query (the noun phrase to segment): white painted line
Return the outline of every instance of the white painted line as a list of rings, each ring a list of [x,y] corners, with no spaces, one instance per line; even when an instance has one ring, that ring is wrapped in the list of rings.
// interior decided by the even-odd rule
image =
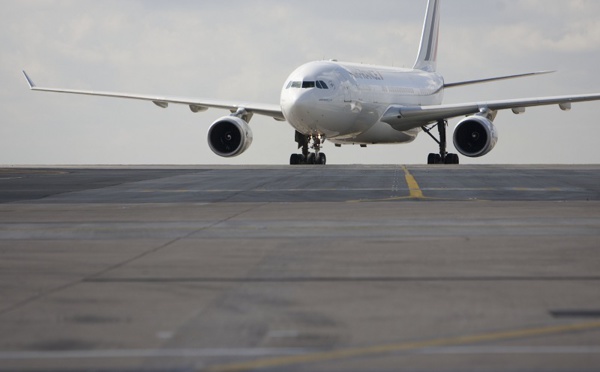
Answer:
[[[265,357],[278,356],[301,355],[315,352],[315,349],[301,348],[251,348],[229,349],[222,348],[220,349],[150,349],[96,350],[54,351],[4,351],[0,352],[0,360],[32,360],[55,359],[92,359],[115,358],[153,358],[176,357]]]
[[[194,357],[265,357],[303,355],[318,352],[318,349],[298,348],[250,348],[228,349],[144,349],[100,350],[52,351],[6,351],[0,352],[0,360],[33,360],[56,359],[94,359],[117,358],[143,358]],[[532,355],[553,354],[559,355],[576,354],[600,354],[600,346],[453,346],[449,347],[434,347],[405,351],[399,351],[395,354],[451,355],[500,354],[528,354]]]

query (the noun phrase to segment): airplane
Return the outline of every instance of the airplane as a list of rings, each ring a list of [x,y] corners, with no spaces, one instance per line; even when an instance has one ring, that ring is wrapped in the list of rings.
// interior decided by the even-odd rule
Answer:
[[[447,119],[465,116],[456,126],[453,133],[453,145],[459,153],[468,157],[480,157],[492,151],[498,141],[498,133],[493,123],[499,110],[511,110],[515,114],[523,114],[528,106],[557,105],[563,110],[570,110],[573,102],[600,100],[600,93],[472,102],[455,104],[443,104],[444,89],[467,85],[548,73],[553,71],[543,71],[459,82],[447,83],[437,71],[437,57],[441,0],[428,0],[417,59],[412,69],[342,62],[335,60],[314,61],[302,65],[291,73],[282,87],[279,104],[250,103],[221,100],[194,99],[165,96],[37,87],[24,70],[24,76],[31,90],[133,99],[149,101],[162,108],[167,108],[169,104],[185,104],[195,113],[214,108],[229,110],[231,114],[218,119],[209,126],[207,139],[210,149],[219,156],[232,157],[240,155],[251,146],[253,137],[249,123],[254,114],[267,116],[279,121],[287,121],[295,130],[295,141],[301,152],[290,155],[290,164],[326,164],[326,155],[321,150],[324,141],[332,142],[337,147],[346,144],[357,144],[363,147],[372,144],[410,143],[423,131],[439,145],[439,151],[428,155],[427,164],[459,164],[459,155],[447,152]],[[438,138],[432,131],[437,126]]]

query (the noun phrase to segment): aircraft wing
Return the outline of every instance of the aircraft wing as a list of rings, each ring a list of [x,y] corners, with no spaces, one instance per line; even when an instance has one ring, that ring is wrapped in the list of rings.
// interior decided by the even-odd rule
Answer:
[[[234,112],[240,109],[244,109],[249,112],[271,117],[279,121],[285,121],[285,118],[279,105],[272,104],[252,103],[237,101],[214,100],[165,96],[136,94],[82,90],[77,90],[57,88],[46,88],[36,86],[24,70],[23,73],[31,90],[85,95],[100,96],[118,98],[134,99],[138,100],[149,101],[162,108],[167,108],[169,103],[188,105],[193,112],[205,111],[210,108],[215,108],[226,109]]]
[[[387,123],[397,130],[404,131],[420,127],[427,124],[455,117],[500,110],[511,109],[515,114],[523,113],[526,107],[549,105],[557,104],[563,110],[569,110],[571,107],[571,103],[600,100],[600,93],[593,94],[575,95],[502,100],[455,104],[449,104],[426,106],[412,106],[390,105],[380,120],[381,121]]]

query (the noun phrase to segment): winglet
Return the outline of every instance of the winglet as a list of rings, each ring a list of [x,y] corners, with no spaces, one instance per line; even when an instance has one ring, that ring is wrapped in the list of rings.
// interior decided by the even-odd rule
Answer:
[[[35,84],[30,78],[25,71],[24,69],[22,72],[25,78],[26,79],[30,89],[31,89],[35,88]]]

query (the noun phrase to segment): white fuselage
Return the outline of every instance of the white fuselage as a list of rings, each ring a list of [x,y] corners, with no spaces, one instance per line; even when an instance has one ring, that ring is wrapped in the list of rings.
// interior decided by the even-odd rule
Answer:
[[[320,61],[305,64],[296,69],[287,79],[281,93],[280,104],[286,120],[300,133],[313,136],[321,136],[335,143],[373,144],[378,143],[400,143],[413,141],[420,132],[420,128],[407,131],[399,131],[379,120],[390,105],[424,106],[442,104],[444,80],[439,74],[416,70],[329,61]]]

